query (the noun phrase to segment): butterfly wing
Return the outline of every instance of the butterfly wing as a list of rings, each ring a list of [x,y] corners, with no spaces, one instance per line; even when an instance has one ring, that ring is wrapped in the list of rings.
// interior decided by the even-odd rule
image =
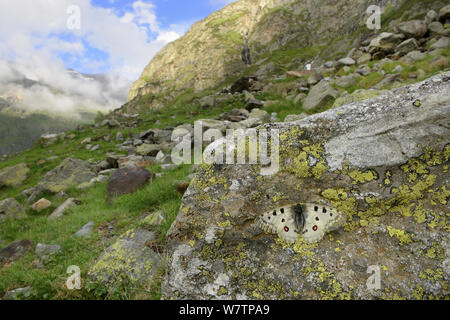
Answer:
[[[304,205],[305,224],[302,233],[303,237],[307,242],[312,243],[320,241],[326,233],[334,230],[340,226],[341,220],[341,215],[333,208],[329,206],[321,204],[315,203],[308,203]]]

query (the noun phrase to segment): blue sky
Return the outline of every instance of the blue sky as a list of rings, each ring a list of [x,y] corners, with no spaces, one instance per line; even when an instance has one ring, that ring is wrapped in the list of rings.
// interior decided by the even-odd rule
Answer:
[[[20,75],[45,84],[67,94],[66,99],[59,99],[50,92],[39,90],[21,93],[24,97],[28,96],[31,105],[38,104],[50,109],[69,110],[78,104],[107,108],[118,107],[126,101],[129,89],[134,81],[138,79],[145,67],[164,46],[182,36],[193,23],[204,18],[234,0],[46,0],[0,0],[0,94]],[[67,69],[89,74],[104,74],[109,80],[108,88],[75,80],[68,74]]]
[[[42,63],[59,64],[83,73],[112,73],[119,74],[131,80],[136,80],[143,69],[153,56],[167,44],[183,35],[193,23],[204,18],[234,0],[66,0],[49,1],[45,0],[15,0],[13,1],[0,1],[0,59],[27,60]],[[80,28],[70,30],[66,25],[73,16],[72,6],[77,6]]]

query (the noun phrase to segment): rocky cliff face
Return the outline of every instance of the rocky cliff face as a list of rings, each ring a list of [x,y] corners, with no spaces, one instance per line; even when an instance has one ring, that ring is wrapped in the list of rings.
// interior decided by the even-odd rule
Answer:
[[[162,107],[180,97],[189,97],[209,89],[216,89],[227,84],[244,74],[257,74],[261,77],[288,69],[301,68],[308,62],[320,63],[323,59],[346,53],[352,46],[356,46],[364,37],[371,33],[365,26],[367,8],[374,1],[362,0],[346,0],[342,1],[322,0],[242,0],[227,6],[192,26],[185,36],[167,45],[149,64],[131,88],[125,110],[129,112],[142,111],[146,109]],[[407,15],[419,15],[434,7],[438,8],[444,4],[437,1],[417,1],[383,0],[376,3],[386,10],[408,9]],[[245,46],[247,39],[253,66],[245,63],[241,53]]]

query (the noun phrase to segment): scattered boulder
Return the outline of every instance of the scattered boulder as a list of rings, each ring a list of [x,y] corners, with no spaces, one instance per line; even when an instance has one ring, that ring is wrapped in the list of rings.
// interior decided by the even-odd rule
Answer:
[[[105,119],[107,120],[104,120],[101,124],[102,127],[107,126],[110,128],[120,127],[120,123],[116,120],[112,119],[111,120]]]
[[[379,82],[375,85],[372,88],[380,90],[389,85],[393,83],[398,79],[400,75],[398,74],[388,74]]]
[[[317,84],[317,85],[312,88],[308,95],[305,99],[302,107],[306,110],[311,110],[323,105],[332,104],[338,95],[337,89],[334,89],[330,81],[324,79]]]
[[[269,121],[270,117],[270,116],[267,111],[256,108],[254,110],[253,108],[249,115],[249,119],[256,118],[261,120],[262,122]]]
[[[155,143],[158,144],[170,143],[171,141],[172,134],[172,130],[156,130],[153,138]]]
[[[36,255],[43,261],[47,260],[52,256],[61,252],[62,250],[61,246],[57,245],[50,245],[39,243],[38,243],[35,250]]]
[[[166,221],[166,220],[162,211],[155,211],[143,219],[142,222],[148,226],[155,227],[160,225]]]
[[[441,22],[436,21],[431,23],[430,23],[428,27],[432,36],[437,36],[435,35],[442,36],[450,36],[450,29],[445,29]]]
[[[337,61],[337,65],[340,66],[351,66],[355,64],[356,63],[355,60],[349,57],[344,57],[346,58],[342,58]]]
[[[441,8],[439,12],[439,20],[444,23],[448,20],[450,19],[450,4],[443,7]]]
[[[52,202],[44,198],[43,198],[35,202],[31,207],[31,209],[37,212],[40,212],[48,208],[52,205]]]
[[[446,48],[450,46],[450,38],[448,37],[443,37],[438,40],[438,41],[431,45],[430,49],[433,50],[437,49],[441,49]]]
[[[250,99],[245,106],[245,109],[249,111],[250,111],[256,108],[260,108],[265,104],[261,101],[256,99]]]
[[[7,291],[3,297],[3,300],[16,300],[24,298],[29,298],[31,295],[32,289],[33,288],[29,286],[27,287],[14,289],[14,290]]]
[[[360,65],[365,64],[371,61],[372,57],[370,53],[363,53],[359,59],[357,60],[357,64]]]
[[[224,122],[219,120],[209,119],[202,119],[195,122],[202,127],[203,132],[204,132],[210,129],[216,129],[222,131],[220,132],[225,132],[226,128],[226,126]]]
[[[200,107],[203,108],[211,108],[215,107],[216,103],[216,96],[214,95],[209,95],[211,96],[206,96],[200,99],[199,98]]]
[[[244,91],[245,90],[250,91],[251,82],[251,78],[252,80],[256,80],[256,78],[253,78],[245,76],[240,78],[231,86],[230,91],[232,93],[240,93]]]
[[[157,239],[156,235],[152,232],[142,229],[132,229],[127,232],[118,239],[113,245],[106,249],[88,273],[89,281],[100,286],[104,286],[110,291],[114,290],[118,285],[125,283],[128,285],[149,284],[152,280],[152,276],[161,264],[161,258],[155,251],[151,249],[151,243]]]
[[[0,201],[0,221],[7,219],[21,219],[26,218],[26,214],[25,210],[22,205],[13,198],[9,198],[2,201]]]
[[[422,38],[427,32],[428,31],[427,26],[425,22],[421,20],[413,20],[409,21],[403,22],[396,26],[397,31],[404,34],[408,37],[413,37],[417,39]]]
[[[56,209],[53,212],[48,218],[50,220],[55,220],[62,217],[66,214],[67,210],[80,204],[81,203],[80,201],[73,198],[69,198]]]
[[[401,56],[402,56],[414,50],[418,49],[418,45],[416,40],[412,38],[407,40],[406,40],[401,43],[396,47],[395,51]]]
[[[92,234],[95,224],[94,222],[90,222],[88,223],[82,227],[79,231],[75,233],[75,237],[82,238],[90,236]]]
[[[437,21],[439,16],[437,12],[433,10],[430,10],[427,14],[424,21],[428,26],[428,28],[430,24],[436,21]]]
[[[341,87],[348,87],[353,86],[356,82],[358,78],[358,75],[354,73],[348,75],[339,77],[340,78],[335,79],[335,84]]]
[[[107,187],[107,194],[109,199],[116,196],[133,193],[139,189],[144,187],[149,184],[152,177],[152,174],[147,170],[143,168],[126,168],[124,169],[118,169],[112,174]]]
[[[31,249],[33,244],[31,240],[23,239],[25,240],[21,240],[15,241],[9,244],[4,248],[0,251],[0,266],[4,265],[5,264],[14,262],[18,260],[24,256]]]
[[[35,198],[37,198],[36,193],[47,191],[53,193],[57,193],[61,191],[66,191],[69,187],[78,185],[84,182],[89,181],[96,176],[95,172],[88,162],[78,159],[66,158],[59,166],[48,172],[40,182],[36,186]]]
[[[39,144],[43,146],[49,146],[57,142],[59,138],[59,135],[57,134],[43,134],[38,141],[38,145]]]
[[[378,36],[371,41],[368,47],[368,50],[370,54],[374,54],[376,52],[388,53],[392,53],[397,45],[402,41],[402,37],[399,37],[398,35],[391,33],[383,32]]]
[[[137,152],[139,155],[146,156],[153,156],[153,157],[157,155],[160,150],[161,152],[162,147],[160,145],[154,144],[143,144],[137,147]]]
[[[408,63],[413,64],[418,61],[424,60],[426,57],[426,53],[423,53],[417,50],[415,50],[410,52],[406,55],[399,61],[402,61]]]
[[[23,182],[27,179],[27,175],[30,170],[26,164],[25,163],[21,163],[12,167],[7,167],[1,170],[0,171],[0,187],[4,186],[16,188],[22,185]]]

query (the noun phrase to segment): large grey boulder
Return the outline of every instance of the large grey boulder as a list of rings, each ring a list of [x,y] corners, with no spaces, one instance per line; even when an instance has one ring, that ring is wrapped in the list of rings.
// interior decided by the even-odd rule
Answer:
[[[76,186],[84,182],[90,181],[92,178],[96,177],[94,170],[88,162],[78,159],[67,158],[59,165],[45,175],[41,181],[37,184],[36,189],[37,190],[31,200],[36,200],[42,192],[46,191],[47,192],[56,193],[67,190],[72,186]]]
[[[13,198],[10,198],[0,201],[0,221],[7,219],[21,219],[26,218],[26,213],[24,207],[17,201]]]
[[[439,12],[439,20],[445,23],[449,18],[450,20],[450,4],[443,7],[441,8]]]
[[[99,286],[104,286],[110,291],[114,290],[118,285],[125,284],[129,287],[140,284],[151,284],[152,276],[161,265],[161,257],[147,245],[156,239],[156,235],[152,232],[142,229],[132,229],[124,234],[112,245],[104,251],[89,272],[89,281]]]
[[[33,244],[31,240],[24,239],[22,240],[15,241],[9,244],[5,247],[0,250],[0,266],[3,266],[5,264],[14,262],[18,260],[24,256],[29,252],[32,247]]]
[[[450,37],[443,37],[436,42],[437,43],[432,44],[430,48],[431,50],[438,49],[442,49],[446,48],[450,46]]]
[[[323,105],[332,104],[338,95],[338,91],[333,88],[331,81],[323,79],[317,85],[313,87],[304,101],[303,106],[304,110],[309,110],[314,109]]]
[[[414,50],[418,49],[418,45],[416,40],[412,38],[407,40],[406,40],[401,43],[397,46],[395,50],[398,54],[403,55],[404,55]]]
[[[376,52],[380,52],[389,53],[393,52],[395,48],[402,40],[402,39],[399,35],[391,33],[384,32],[372,40],[371,41],[368,47],[368,51],[372,54]]]
[[[11,187],[15,188],[20,186],[27,179],[27,175],[30,170],[26,164],[24,163],[20,163],[20,164],[10,167],[3,168],[0,172],[0,187],[4,186]]]
[[[399,32],[404,34],[408,37],[420,38],[424,36],[427,32],[428,31],[427,26],[425,22],[421,20],[413,20],[409,21],[403,22],[396,26],[396,28]]]
[[[450,95],[450,71],[416,84],[395,89],[372,99],[353,103],[293,122],[265,124],[264,129],[279,129],[280,145],[279,170],[262,177],[260,165],[201,165],[183,198],[179,214],[167,235],[167,253],[166,274],[162,288],[162,298],[167,299],[416,299],[445,299],[448,293],[450,239],[446,224],[448,211],[448,187]],[[284,240],[286,230],[273,228],[283,227],[284,222],[301,230],[293,244]],[[326,214],[333,214],[344,221],[343,225],[326,225],[323,221],[333,221]],[[310,233],[323,230],[315,242],[307,240]],[[287,219],[296,218],[297,223],[281,220],[282,208]],[[380,276],[380,286],[376,286],[374,271]],[[273,224],[265,220],[275,211]]]
[[[112,174],[107,186],[107,195],[109,199],[110,199],[116,196],[133,193],[149,184],[153,176],[154,175],[144,168],[136,167],[126,168],[117,170]]]

